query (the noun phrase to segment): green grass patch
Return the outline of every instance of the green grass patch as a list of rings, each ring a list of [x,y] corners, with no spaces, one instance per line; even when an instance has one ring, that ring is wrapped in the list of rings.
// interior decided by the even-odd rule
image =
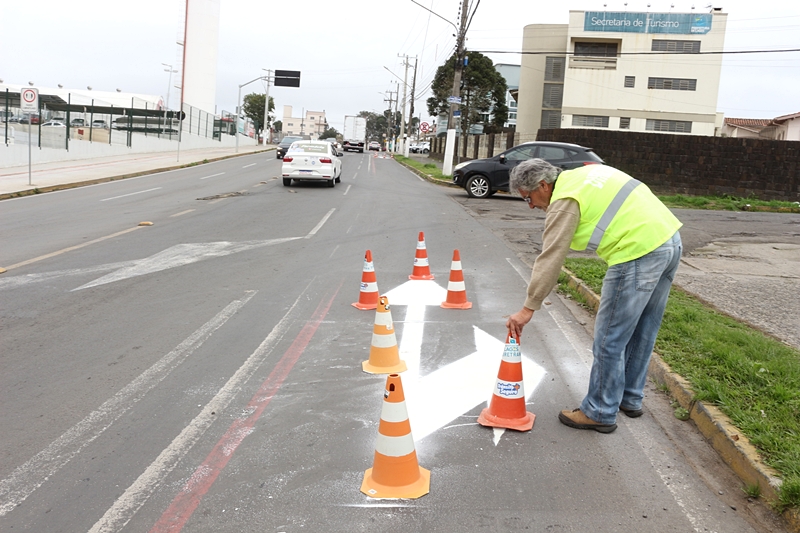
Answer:
[[[673,287],[655,349],[674,371],[689,381],[697,399],[718,406],[759,451],[765,462],[779,472],[783,480],[778,502],[774,502],[779,509],[800,507],[800,352],[756,330],[710,308],[692,296]],[[565,266],[599,294],[606,266],[602,260],[569,258]]]
[[[692,196],[680,195],[659,196],[660,200],[669,207],[676,208],[741,211],[746,210],[800,213],[800,206],[797,202],[777,201],[767,201],[754,198],[743,198],[731,196]]]
[[[402,164],[415,169],[435,180],[450,183],[452,182],[452,177],[443,175],[441,171],[435,163],[424,163],[412,158],[407,158],[400,155],[395,155],[394,158]]]

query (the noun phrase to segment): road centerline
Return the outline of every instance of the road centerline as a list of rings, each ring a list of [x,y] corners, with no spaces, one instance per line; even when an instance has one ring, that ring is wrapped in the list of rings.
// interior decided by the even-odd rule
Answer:
[[[113,197],[100,200],[102,202],[121,198],[136,195],[145,193],[157,190],[162,189],[162,187],[155,187],[157,188],[153,188],[145,190],[127,194]]]

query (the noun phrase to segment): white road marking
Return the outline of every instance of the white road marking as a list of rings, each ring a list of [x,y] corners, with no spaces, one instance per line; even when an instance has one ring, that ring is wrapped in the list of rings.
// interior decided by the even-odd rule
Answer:
[[[215,177],[220,176],[225,174],[225,172],[220,172],[222,173],[219,173],[208,176],[199,179],[202,180],[203,180]]]
[[[25,463],[14,470],[11,475],[0,482],[0,516],[4,516],[19,505],[51,476],[57,472],[131,408],[195,351],[218,329],[222,326],[254,296],[257,291],[246,291],[244,297],[231,303],[205,324],[125,387],[48,446]]]
[[[148,190],[140,191],[136,192],[104,199],[100,200],[102,202],[116,199],[131,196],[162,189],[162,187],[155,187],[157,188],[146,189]]]
[[[400,358],[406,362],[408,370],[401,374],[403,381],[409,418],[415,440],[421,440],[482,403],[489,406],[505,343],[493,337],[479,328],[473,326],[476,351],[425,376],[420,376],[420,366],[425,320],[425,310],[427,305],[439,306],[446,298],[447,291],[432,280],[411,280],[386,293],[390,306],[408,305],[399,348]],[[529,399],[545,374],[545,370],[523,355],[522,360],[525,392]],[[496,446],[505,429],[494,429],[493,440]]]
[[[47,254],[31,259],[27,260],[5,267],[7,271],[9,270],[23,266],[59,255],[67,252],[75,250],[121,235],[134,231],[143,227],[144,226],[136,226],[131,228],[89,241],[81,244],[66,248]]]
[[[251,163],[253,164],[249,164],[242,167],[243,169],[246,168],[251,167],[256,165],[256,163]]]
[[[133,265],[125,267],[72,290],[76,291],[168,269],[178,267],[212,258],[225,256],[240,252],[300,239],[302,237],[290,237],[260,241],[248,241],[240,243],[223,242],[182,244],[173,246],[148,258],[137,260]]]
[[[280,321],[245,362],[202,410],[161,453],[123,494],[114,503],[88,533],[102,533],[119,531],[124,527],[145,503],[166,477],[178,464],[236,396],[244,385],[267,358],[276,343],[281,340],[291,322],[290,317],[301,299],[305,298],[310,282]]]
[[[309,233],[305,238],[308,239],[315,235],[337,208],[332,208],[322,219]]]
[[[348,185],[344,193],[343,194],[343,195],[347,195],[347,194],[352,186],[353,185]]]
[[[111,271],[135,265],[136,261],[126,261],[85,268],[64,270],[7,277],[0,277],[0,290],[6,289],[10,289],[33,283],[52,280],[63,277]]]
[[[338,249],[340,245],[337,244],[333,251],[332,252],[329,257],[330,260]]]
[[[170,215],[170,218],[174,217],[178,217],[191,212],[195,210],[196,209],[189,209],[172,215]]]

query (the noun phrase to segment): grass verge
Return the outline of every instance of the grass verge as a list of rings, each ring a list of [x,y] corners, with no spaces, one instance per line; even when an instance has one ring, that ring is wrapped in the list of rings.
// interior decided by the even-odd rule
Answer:
[[[452,182],[452,177],[443,175],[441,170],[433,163],[423,163],[412,158],[407,158],[400,155],[395,155],[394,159],[404,165],[412,168],[434,180],[444,182],[448,184]]]
[[[659,195],[659,199],[668,207],[711,210],[752,211],[789,212],[800,213],[800,203],[784,201],[767,201],[754,198],[742,198],[730,196],[697,196],[677,195],[663,196]]]
[[[655,349],[674,371],[689,381],[697,400],[718,406],[758,450],[765,462],[780,473],[783,481],[777,502],[773,502],[780,511],[790,508],[800,508],[800,352],[708,307],[692,296],[673,287]],[[606,266],[601,260],[568,258],[564,265],[599,295]],[[560,290],[570,293],[563,282],[559,279]]]

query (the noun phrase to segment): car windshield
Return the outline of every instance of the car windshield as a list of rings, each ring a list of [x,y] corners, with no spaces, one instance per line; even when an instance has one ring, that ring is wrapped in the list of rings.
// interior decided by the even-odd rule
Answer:
[[[295,144],[290,147],[289,152],[321,153],[327,154],[329,144],[325,143],[316,143],[312,144]]]
[[[303,140],[299,137],[284,137],[281,141],[279,145],[280,146],[288,147],[289,146],[294,142],[299,140]]]

